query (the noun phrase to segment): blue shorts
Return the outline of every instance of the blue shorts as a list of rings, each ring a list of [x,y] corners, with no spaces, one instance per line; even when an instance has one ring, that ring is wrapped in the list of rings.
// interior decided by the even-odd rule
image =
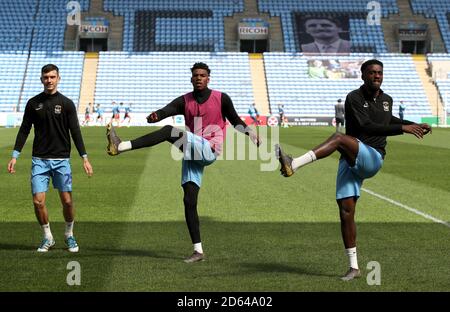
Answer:
[[[42,192],[47,192],[49,183],[50,177],[52,178],[53,187],[58,190],[62,192],[72,192],[72,176],[70,163],[69,159],[62,159],[58,160],[50,159],[44,159],[32,157],[31,182],[32,195]]]
[[[182,162],[182,170],[181,185],[182,185],[188,182],[193,182],[201,188],[201,185],[204,167],[210,165],[216,160],[216,156],[213,152],[211,148],[210,143],[204,138],[200,136],[194,134],[190,132],[186,132],[187,134],[187,143],[184,150],[184,156]]]
[[[355,164],[352,168],[345,159],[341,158],[339,164],[336,182],[336,199],[341,199],[351,197],[360,197],[360,190],[364,179],[374,176],[380,169],[382,167],[383,161],[382,155],[375,149],[359,141],[359,149]]]

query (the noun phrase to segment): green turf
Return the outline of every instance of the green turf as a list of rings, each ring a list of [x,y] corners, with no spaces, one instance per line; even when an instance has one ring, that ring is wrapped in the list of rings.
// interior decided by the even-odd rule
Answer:
[[[77,214],[75,230],[80,246],[79,254],[71,254],[63,249],[63,220],[56,192],[52,189],[47,195],[52,230],[57,242],[56,248],[47,254],[38,254],[34,251],[42,235],[33,213],[29,183],[31,135],[18,163],[16,175],[7,175],[6,170],[0,171],[0,277],[0,291],[278,291],[450,291],[450,268],[448,264],[450,228],[433,222],[365,193],[358,202],[356,219],[358,228],[358,257],[364,278],[348,283],[341,282],[338,277],[346,270],[347,260],[343,250],[334,193],[338,154],[303,168],[289,179],[282,178],[277,171],[260,171],[260,160],[220,160],[205,169],[204,183],[198,200],[203,243],[208,260],[191,266],[180,261],[191,252],[191,245],[184,219],[180,181],[181,163],[172,159],[170,145],[166,143],[154,148],[135,151],[114,157],[106,156],[104,128],[82,128],[90,159],[94,168],[94,176],[88,179],[82,171],[81,162],[73,151],[72,166],[74,173],[74,197]],[[448,173],[450,169],[450,130],[437,129],[421,141],[407,135],[389,138],[388,154],[380,174],[364,183],[365,188],[448,222],[450,218],[450,197]],[[332,128],[298,128],[281,129],[281,141],[287,152],[297,156],[310,149],[333,132]],[[0,163],[7,165],[17,129],[0,129]],[[66,285],[67,263],[74,260],[81,264],[81,286]],[[381,264],[381,286],[368,286],[365,277],[369,271],[366,266],[372,260]],[[155,128],[122,128],[117,131],[123,139],[139,136]]]

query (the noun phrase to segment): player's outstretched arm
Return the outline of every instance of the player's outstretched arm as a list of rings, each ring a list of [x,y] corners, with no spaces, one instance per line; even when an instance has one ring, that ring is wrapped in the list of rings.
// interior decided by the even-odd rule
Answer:
[[[162,120],[168,117],[169,117],[177,115],[183,115],[185,110],[185,101],[183,96],[180,96],[164,107],[163,108],[153,112],[149,115],[147,117],[147,122],[150,123],[154,123]]]
[[[16,157],[15,159],[14,157],[12,158],[11,159],[8,164],[8,171],[10,174],[14,174],[15,172]]]

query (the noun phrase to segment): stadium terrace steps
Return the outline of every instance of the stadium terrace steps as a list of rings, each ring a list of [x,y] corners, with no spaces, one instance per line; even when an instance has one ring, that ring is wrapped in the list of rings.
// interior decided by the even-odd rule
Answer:
[[[258,13],[258,0],[244,0],[244,12],[252,13],[253,14]]]
[[[249,105],[254,102],[260,106],[263,100],[257,99],[261,92],[254,89],[255,71],[251,67],[252,60],[247,53],[227,52],[147,52],[143,53],[131,52],[101,52],[95,82],[95,100],[88,99],[79,101],[81,83],[87,83],[87,64],[83,76],[84,52],[40,52],[32,51],[23,89],[23,93],[18,110],[22,111],[28,99],[42,91],[42,85],[39,80],[41,66],[52,62],[59,66],[61,74],[60,91],[73,100],[77,106],[91,102],[100,103],[108,110],[112,100],[134,103],[135,112],[146,112],[159,108],[185,92],[189,92],[192,88],[189,81],[190,73],[189,69],[195,61],[205,61],[211,68],[211,88],[220,90],[230,95],[239,114],[246,115]],[[266,78],[267,92],[273,111],[277,111],[277,105],[284,103],[287,115],[326,116],[334,116],[334,102],[339,98],[344,98],[349,91],[358,87],[362,82],[360,77],[344,79],[308,78],[308,58],[299,53],[270,52],[264,54],[264,73],[257,74],[262,84],[262,76]],[[405,118],[417,121],[421,117],[436,114],[435,106],[429,106],[436,102],[429,94],[437,93],[425,72],[427,65],[422,58],[421,69],[417,68],[415,56],[389,53],[377,55],[385,64],[385,80],[382,87],[394,98],[394,114],[397,114],[399,101],[404,100],[407,105]],[[17,75],[10,74],[4,77],[4,84],[12,87],[7,90],[0,91],[0,109],[4,111],[12,111],[13,104],[18,102],[28,53],[0,53],[0,67],[6,73],[10,73],[11,66],[18,68]],[[441,95],[445,100],[445,94],[450,94],[450,78],[436,80]],[[337,59],[342,62],[373,58],[373,54],[359,53]],[[123,76],[135,78],[136,83],[132,85],[123,83]],[[161,93],[161,86],[170,85],[168,92]],[[441,58],[450,64],[450,56],[446,54]],[[442,59],[438,56],[428,55],[429,60],[434,57]],[[265,113],[264,107],[259,106],[260,112]],[[441,72],[447,77],[447,72]],[[426,84],[430,89],[426,91]]]
[[[450,54],[443,54],[428,54],[427,58],[429,69],[432,73],[432,77],[439,92],[440,100],[442,100],[444,107],[447,107],[447,116],[443,115],[446,113],[439,114],[440,120],[441,123],[445,123],[445,119],[447,119],[447,126],[450,122],[449,114],[450,110]],[[433,113],[435,114],[439,111],[435,111]]]
[[[97,71],[99,59],[98,53],[89,52],[85,54],[84,64],[83,69],[83,74],[80,93],[80,100],[78,108],[78,112],[84,112],[87,104],[92,102],[91,108],[91,112],[94,105],[95,88],[96,84],[97,76]]]
[[[432,79],[427,72],[428,66],[427,62],[424,56],[414,56],[413,58],[416,68],[418,74],[422,83],[423,88],[428,99],[428,101],[432,113],[440,116],[444,110],[443,104],[438,94],[437,86],[433,83]]]
[[[96,12],[102,12],[103,10],[104,5],[104,1],[102,0],[91,0],[90,6],[90,10],[89,11],[93,13]]]
[[[83,19],[88,18],[96,18],[101,17],[109,21],[109,25],[108,50],[111,51],[118,51],[122,50],[123,42],[124,17],[122,16],[113,15],[111,12],[106,12],[103,10],[104,0],[90,0],[89,11],[82,14]],[[65,36],[65,50],[75,50],[76,44],[76,26],[67,26]]]
[[[264,62],[262,54],[250,54],[249,57],[251,75],[252,79],[253,93],[255,104],[257,109],[261,115],[269,115],[270,110],[269,105],[267,90],[266,79],[265,75]]]
[[[263,20],[269,23],[269,33],[270,51],[283,51],[284,49],[283,36],[281,23],[281,19],[276,16],[271,16],[267,13],[262,13],[257,10],[256,0],[247,0],[243,3],[245,4],[244,12],[240,13],[236,13],[228,17],[224,17],[224,21],[225,51],[239,51],[238,42],[239,40],[237,31],[238,25],[241,20],[246,18],[259,19]]]

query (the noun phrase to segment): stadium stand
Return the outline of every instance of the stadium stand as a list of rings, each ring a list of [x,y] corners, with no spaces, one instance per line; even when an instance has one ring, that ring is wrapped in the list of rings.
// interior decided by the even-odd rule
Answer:
[[[224,51],[224,27],[223,18],[237,12],[243,11],[243,0],[221,0],[217,1],[201,0],[193,2],[178,0],[167,1],[163,0],[148,1],[138,0],[121,1],[117,0],[104,0],[104,10],[117,15],[123,15],[125,20],[123,46],[123,51],[204,51],[217,52]]]
[[[334,112],[334,105],[339,98],[344,99],[348,92],[359,87],[362,83],[359,72],[359,67],[355,68],[356,77],[335,79],[325,78],[313,78],[308,75],[308,61],[312,59],[299,53],[264,53],[267,80],[271,109],[272,113],[276,113],[279,104],[285,104],[285,115],[320,116],[332,116]],[[397,113],[400,100],[409,103],[406,118],[417,119],[421,116],[432,114],[418,76],[411,55],[391,54],[386,53],[377,57],[385,64],[383,89],[394,98],[394,113]],[[349,56],[342,56],[336,57],[336,63],[350,62],[356,62],[366,59],[373,58],[373,54],[355,53]],[[313,59],[329,61],[330,57],[318,56]]]
[[[111,101],[133,103],[133,111],[147,113],[166,104],[176,97],[192,89],[189,79],[191,65],[198,60],[208,63],[212,70],[211,87],[230,94],[239,114],[247,114],[248,106],[254,101],[248,53],[225,52],[224,17],[244,11],[244,0],[228,0],[190,2],[179,0],[131,0],[127,1],[103,0],[103,9],[116,15],[124,16],[123,51],[100,52],[94,101],[111,110]],[[349,17],[349,30],[353,54],[330,59],[339,62],[353,62],[371,57],[378,57],[386,64],[384,88],[394,99],[394,112],[398,111],[399,100],[409,103],[406,118],[414,119],[432,114],[425,93],[414,66],[412,56],[407,54],[388,54],[381,26],[368,26],[364,17],[367,13],[367,1],[357,0],[345,0],[340,2],[295,0],[255,0],[260,12],[281,18],[286,53],[270,52],[264,54],[264,58],[268,93],[271,111],[277,113],[277,104],[284,104],[287,115],[302,115],[329,116],[334,114],[333,109],[336,100],[362,84],[359,77],[342,79],[312,78],[308,77],[308,58],[299,52],[298,28],[296,19],[307,13],[328,13],[336,17]],[[78,105],[83,68],[84,52],[63,52],[67,12],[67,0],[2,0],[2,9],[0,13],[0,69],[9,75],[1,80],[11,87],[0,91],[0,111],[12,111],[14,106],[21,111],[29,98],[43,90],[39,80],[40,68],[47,63],[55,63],[60,67],[62,76],[60,90]],[[438,19],[446,48],[450,48],[449,16],[450,2],[442,0],[410,0],[414,13]],[[442,99],[449,105],[450,79],[437,79],[436,83]],[[381,0],[382,17],[398,13],[397,0]],[[79,0],[82,11],[87,11],[94,0]],[[449,54],[427,56],[429,62],[437,58],[449,59]],[[260,22],[265,20],[255,17],[241,19],[247,22]],[[319,56],[318,60],[331,61]],[[12,73],[11,66],[17,69]]]
[[[36,4],[36,0],[25,0],[21,1],[11,0],[3,0],[1,3],[2,7],[0,11],[0,51],[27,51],[30,46],[31,37],[33,26],[33,20]]]
[[[0,51],[27,51],[30,49],[36,51],[62,51],[64,46],[64,33],[66,25],[67,15],[66,5],[68,1],[64,0],[22,0],[18,1],[14,0],[2,0],[0,14]],[[89,8],[89,0],[79,0],[83,12]]]
[[[281,16],[285,48],[285,52],[296,52],[300,51],[300,47],[297,23],[302,14],[328,14],[338,18],[349,17],[350,39],[352,42],[352,52],[365,52],[384,53],[388,51],[383,40],[383,31],[381,25],[377,25],[368,27],[365,18],[367,15],[367,6],[368,2],[364,0],[345,0],[336,2],[324,0],[317,1],[301,0],[288,0],[284,1],[270,0],[258,0],[259,11],[268,13],[272,16]],[[392,0],[377,1],[381,4],[381,9],[382,17],[386,17],[390,14],[397,14],[398,12],[396,1]]]
[[[19,110],[23,110],[26,104],[29,99],[42,91],[42,85],[40,81],[41,70],[42,66],[51,63],[56,64],[60,70],[61,81],[57,89],[63,94],[72,100],[78,106],[83,68],[84,52],[73,51],[59,52],[32,51],[30,57],[27,71]],[[17,97],[19,93],[15,95]]]
[[[411,0],[410,2],[414,13],[419,14],[423,14],[426,18],[431,18],[435,17],[438,22],[442,37],[444,41],[445,45],[447,51],[450,51],[450,2],[447,0]]]
[[[447,109],[447,112],[449,112],[450,106],[450,54],[443,53],[427,54],[427,60],[430,66],[433,67],[432,64],[434,62],[445,62],[447,66],[446,67],[442,66],[441,68],[445,71],[436,77],[435,78],[435,82],[439,93],[444,105]],[[440,71],[440,69],[437,70]]]
[[[112,101],[129,103],[133,102],[133,111],[147,113],[165,106],[177,97],[192,90],[190,79],[191,74],[190,69],[194,63],[199,61],[207,63],[211,70],[211,77],[210,88],[219,90],[228,94],[233,101],[237,112],[245,114],[253,100],[253,95],[248,54],[233,52],[219,52],[215,53],[203,52],[100,52],[95,99],[95,103],[101,103],[107,112],[112,109],[111,105]]]
[[[62,51],[64,47],[64,34],[66,26],[67,16],[67,11],[66,6],[69,1],[63,0],[47,0],[43,1],[37,1],[37,12],[33,38],[32,41],[32,50],[37,51]],[[89,9],[89,0],[78,0],[82,11],[85,11]]]
[[[10,112],[15,110],[18,102],[18,96],[21,90],[28,54],[21,52],[0,52],[0,72],[2,72],[0,79],[1,88],[0,89],[0,112]]]

